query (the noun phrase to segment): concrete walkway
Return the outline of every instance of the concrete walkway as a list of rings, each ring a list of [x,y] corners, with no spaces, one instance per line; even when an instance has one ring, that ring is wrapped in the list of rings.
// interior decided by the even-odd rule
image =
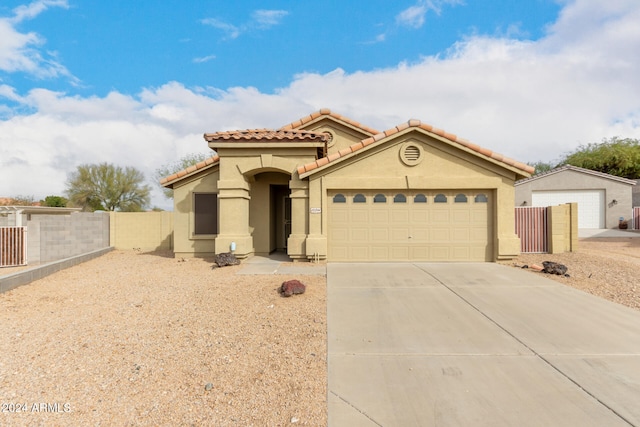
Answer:
[[[326,264],[319,265],[305,262],[298,265],[291,265],[291,260],[286,254],[274,252],[268,256],[252,256],[242,262],[242,268],[236,273],[242,275],[260,275],[264,274],[299,275],[326,275]]]
[[[327,266],[328,296],[328,392],[329,426],[640,426],[640,312],[564,286],[533,273],[491,263],[477,264],[331,264]]]

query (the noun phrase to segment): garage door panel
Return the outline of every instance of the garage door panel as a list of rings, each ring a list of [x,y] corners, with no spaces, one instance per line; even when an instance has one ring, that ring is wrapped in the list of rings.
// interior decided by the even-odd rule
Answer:
[[[426,243],[428,240],[429,230],[426,228],[413,228],[410,235],[411,237],[411,243],[416,244],[422,243]]]
[[[473,202],[476,193],[491,194],[487,189],[476,192],[415,190],[402,192],[406,197],[406,203],[394,203],[394,195],[399,192],[373,190],[365,191],[339,192],[346,197],[346,203],[332,203],[334,192],[330,192],[328,202],[329,260],[362,261],[480,261],[492,260],[491,203],[477,204]],[[364,195],[366,203],[353,203],[353,197],[357,192]],[[387,203],[373,203],[375,194],[385,194]],[[466,194],[468,203],[454,203],[457,194]],[[425,194],[427,203],[415,202],[415,194]],[[437,194],[442,194],[446,199],[446,203],[433,203]]]
[[[410,235],[410,231],[408,227],[406,228],[398,228],[394,227],[389,231],[391,231],[390,236],[390,241],[396,242],[400,242],[408,240]]]
[[[389,247],[387,246],[377,245],[371,247],[371,260],[376,261],[385,261],[389,260]]]
[[[596,229],[601,228],[605,228],[605,190],[575,190],[573,191],[534,191],[532,194],[532,206],[536,206],[541,207],[558,205],[568,203],[578,203],[578,228],[591,228]]]
[[[470,214],[469,210],[454,209],[452,213],[452,219],[455,223],[468,224],[470,221],[471,214]]]
[[[486,228],[473,227],[469,229],[470,234],[469,235],[469,240],[473,242],[476,242],[487,241],[489,238]]]
[[[369,229],[367,228],[354,228],[350,230],[350,238],[351,242],[355,243],[359,243],[366,242],[369,240]]]
[[[381,210],[377,209],[379,210],[372,210],[371,213],[371,222],[374,224],[381,224],[385,226],[387,226],[390,222],[389,212],[385,210]]]
[[[449,241],[450,239],[450,229],[448,228],[437,228],[435,227],[430,230],[429,236],[429,240],[432,241],[438,242],[439,241]]]
[[[390,248],[391,252],[390,260],[398,261],[402,261],[410,259],[410,249],[408,246],[404,245],[401,246],[395,245]]]
[[[422,209],[411,210],[409,213],[409,219],[411,223],[416,224],[424,224],[428,222],[429,220],[429,212],[425,209],[420,208]]]
[[[402,210],[394,209],[390,211],[390,222],[396,224],[405,224],[409,223],[410,219],[410,214],[409,210],[405,208],[406,209]]]
[[[369,221],[369,211],[365,209],[359,208],[353,208],[355,209],[349,211],[349,222],[352,223],[357,223],[359,222],[364,223],[368,223]]]
[[[408,259],[413,260],[427,260],[431,259],[429,247],[425,245],[419,246],[409,246],[408,249],[409,254]]]
[[[472,209],[470,212],[471,218],[470,216],[470,221],[472,224],[476,224],[481,225],[486,228],[486,223],[488,219],[489,218],[487,209]]]
[[[450,233],[451,237],[451,241],[454,243],[462,243],[469,242],[470,238],[470,230],[467,228],[453,228]]]
[[[451,214],[449,210],[445,210],[439,209],[441,210],[434,210],[431,214],[431,221],[429,221],[433,224],[444,224],[449,225],[451,221],[450,216]]]
[[[371,241],[375,243],[378,242],[389,242],[389,230],[386,228],[372,228],[370,231]]]
[[[349,240],[349,231],[348,229],[338,228],[334,228],[329,230],[329,236],[333,241],[338,243],[343,242],[348,242]]]
[[[452,260],[452,258],[450,252],[450,248],[447,246],[439,246],[435,245],[431,247],[431,258],[435,261],[448,261]]]

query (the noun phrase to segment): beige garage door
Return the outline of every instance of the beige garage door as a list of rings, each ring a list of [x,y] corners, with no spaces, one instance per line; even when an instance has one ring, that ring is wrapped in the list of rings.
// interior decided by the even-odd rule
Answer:
[[[435,191],[334,191],[328,194],[328,211],[329,260],[334,261],[493,261],[492,205],[491,192],[487,190]]]

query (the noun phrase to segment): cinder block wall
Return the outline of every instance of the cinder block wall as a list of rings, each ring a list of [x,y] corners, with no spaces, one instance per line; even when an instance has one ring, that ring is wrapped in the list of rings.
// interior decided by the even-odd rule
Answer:
[[[36,262],[44,263],[58,260],[105,248],[110,246],[109,237],[109,215],[101,212],[91,213],[75,212],[70,215],[31,215],[27,222],[28,232],[28,239],[29,263]],[[39,259],[35,259],[39,251]]]
[[[127,250],[138,249],[144,251],[173,250],[173,212],[110,212],[110,238],[111,246],[121,250]]]

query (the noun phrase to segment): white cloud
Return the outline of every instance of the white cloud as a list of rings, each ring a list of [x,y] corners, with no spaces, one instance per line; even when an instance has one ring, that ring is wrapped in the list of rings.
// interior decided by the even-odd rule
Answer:
[[[234,39],[238,37],[241,33],[241,29],[230,23],[220,20],[216,18],[206,18],[201,20],[201,23],[215,28],[221,30],[226,34],[228,39]]]
[[[26,5],[20,5],[13,10],[14,16],[9,21],[16,23],[22,22],[26,19],[32,19],[50,7],[58,7],[69,8],[67,0],[38,0]]]
[[[284,10],[270,10],[260,9],[252,12],[250,21],[241,25],[235,25],[217,18],[206,18],[201,20],[201,23],[211,26],[226,33],[226,39],[235,39],[245,32],[252,30],[266,30],[280,24],[282,20],[290,13]]]
[[[9,119],[0,120],[0,196],[23,194],[38,197],[63,193],[66,175],[82,163],[108,162],[124,166],[132,165],[144,172],[150,183],[155,169],[188,153],[208,151],[202,133],[221,130],[281,126],[325,107],[382,131],[413,117],[466,138],[480,145],[522,161],[552,160],[582,144],[614,136],[640,138],[640,83],[636,72],[640,67],[640,33],[636,24],[640,19],[640,4],[633,0],[604,3],[590,0],[575,0],[568,3],[545,37],[537,41],[523,41],[503,37],[473,36],[462,40],[441,56],[434,56],[384,69],[351,73],[338,69],[326,74],[305,73],[295,76],[291,83],[270,95],[250,87],[237,87],[224,90],[209,87],[187,88],[177,82],[143,90],[134,96],[113,92],[104,97],[77,97],[38,88],[24,94],[7,85],[0,85],[0,97],[20,106]],[[171,204],[155,192],[154,204],[167,208]]]
[[[252,13],[252,18],[255,22],[258,27],[266,29],[281,23],[282,19],[288,15],[288,12],[284,10],[257,10]]]
[[[195,63],[203,63],[208,62],[212,60],[216,59],[216,55],[209,55],[207,56],[194,58],[193,61]]]
[[[13,16],[0,18],[0,71],[13,73],[18,72],[24,72],[39,78],[46,78],[67,77],[74,84],[79,81],[56,59],[55,53],[43,52],[42,47],[45,42],[43,37],[34,32],[22,33],[15,28],[17,24],[34,17],[51,7],[59,7],[68,8],[67,0],[40,0],[27,5],[17,7],[13,11]]]
[[[415,28],[420,28],[424,24],[427,7],[422,1],[420,4],[412,6],[404,10],[397,15],[396,20],[399,24],[410,27]]]
[[[422,27],[425,21],[426,15],[429,11],[432,11],[439,15],[441,12],[443,6],[448,5],[456,5],[464,3],[460,0],[419,0],[416,4],[405,9],[396,16],[396,21],[399,25],[414,28],[418,28]]]

